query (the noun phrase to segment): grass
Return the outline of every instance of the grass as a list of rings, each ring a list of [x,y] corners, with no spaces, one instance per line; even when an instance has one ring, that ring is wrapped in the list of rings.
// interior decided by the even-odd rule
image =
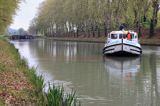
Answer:
[[[1,44],[0,53],[0,58],[1,56],[0,63],[0,104],[9,105],[23,105],[23,104],[27,105],[31,105],[36,104],[37,100],[37,96],[36,95],[32,95],[34,93],[36,89],[36,86],[32,85],[29,77],[24,73],[28,70],[27,66],[23,60],[21,60],[17,50],[15,49],[13,45],[9,44],[1,35],[0,40],[0,46]],[[30,96],[31,94],[32,96],[32,99]]]
[[[4,37],[4,35],[0,35],[0,39],[3,39]]]
[[[4,39],[8,36],[3,35],[0,35],[0,39]]]
[[[44,80],[42,76],[37,76],[36,71],[34,68],[30,68],[32,69],[28,69],[26,74],[29,76],[31,82],[36,88],[34,92],[34,93],[38,99],[38,100],[37,104],[40,105],[44,105],[42,106],[46,105],[45,96],[43,92],[43,89],[45,85],[44,84]]]
[[[48,106],[77,106],[81,104],[77,102],[77,99],[75,95],[76,94],[75,91],[73,91],[69,94],[65,94],[64,89],[63,87],[55,87],[53,84],[52,87],[49,83],[49,89],[47,94],[46,95]]]
[[[29,68],[25,59],[21,59],[17,49],[15,49],[13,45],[6,42],[4,38],[5,37],[0,36],[0,58],[1,56],[0,63],[0,106],[10,105],[15,106],[19,105],[26,106],[77,106],[77,100],[75,95],[75,91],[69,94],[65,94],[63,87],[61,87],[49,86],[49,90],[47,94],[46,95],[43,91],[44,86],[44,80],[42,76],[37,76],[36,71],[37,70],[33,68]]]
[[[18,59],[17,62],[18,60],[17,65],[17,67],[22,68],[26,69],[25,70],[24,72],[25,74],[29,79],[31,83],[34,87],[35,88],[33,93],[32,91],[32,97],[33,95],[36,96],[36,100],[35,103],[40,106],[42,106],[46,105],[46,103],[43,91],[44,85],[44,80],[42,76],[37,76],[36,71],[36,69],[34,68],[29,68],[27,65],[27,63],[25,59]],[[19,58],[21,56],[14,56]]]
[[[76,106],[81,104],[77,102],[77,99],[75,95],[76,93],[74,91],[68,94],[65,94],[63,86],[62,87],[58,86],[60,87],[53,86],[55,85],[51,86],[49,83],[49,89],[47,93],[45,94],[44,95],[43,88],[45,87],[44,80],[42,74],[41,76],[37,76],[36,71],[36,69],[34,68],[30,68],[32,69],[27,69],[27,71],[25,71],[26,74],[30,79],[32,83],[36,88],[34,92],[34,94],[38,99],[39,100],[35,103],[38,104],[40,106],[45,106],[43,105],[48,106]],[[23,68],[27,67],[26,62],[26,60],[24,59],[20,59],[19,61],[18,59],[18,63],[17,66]]]
[[[4,64],[0,63],[0,71],[5,71],[5,69],[6,69]]]

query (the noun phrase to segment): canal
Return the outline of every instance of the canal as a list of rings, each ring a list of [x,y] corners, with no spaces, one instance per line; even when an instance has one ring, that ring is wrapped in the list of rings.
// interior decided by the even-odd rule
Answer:
[[[143,53],[141,57],[122,58],[114,57],[103,57],[102,53],[103,43],[96,43],[74,42],[57,41],[51,40],[42,39],[40,40],[33,40],[20,42],[16,41],[12,42],[19,51],[22,57],[26,59],[30,67],[37,67],[37,74],[43,75],[46,83],[50,82],[58,85],[63,85],[67,91],[72,89],[76,90],[78,97],[82,103],[82,106],[160,106],[160,47],[150,46],[143,46]]]

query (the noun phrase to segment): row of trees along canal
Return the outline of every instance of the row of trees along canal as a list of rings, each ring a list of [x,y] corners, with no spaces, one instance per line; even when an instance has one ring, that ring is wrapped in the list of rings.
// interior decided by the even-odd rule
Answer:
[[[39,7],[39,11],[37,15],[32,21],[30,26],[29,31],[33,33],[39,33],[46,36],[52,36],[61,37],[68,36],[79,37],[77,36],[94,37],[107,36],[107,34],[110,30],[114,30],[118,29],[118,28],[121,23],[125,23],[128,29],[136,29],[139,33],[141,36],[141,30],[143,29],[147,29],[148,34],[151,38],[155,33],[155,29],[157,29],[160,25],[158,22],[160,19],[158,12],[159,10],[159,0],[44,0]]]
[[[18,4],[19,4],[21,0],[0,0],[0,34],[4,34],[4,33],[9,25],[12,23],[12,18],[14,14],[15,16],[16,10],[18,8]]]

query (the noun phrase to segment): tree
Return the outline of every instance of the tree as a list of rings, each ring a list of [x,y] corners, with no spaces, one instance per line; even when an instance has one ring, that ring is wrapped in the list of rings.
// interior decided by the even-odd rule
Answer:
[[[149,37],[150,37],[154,36],[155,32],[154,31],[157,24],[158,18],[157,20],[158,16],[159,4],[159,0],[152,0],[152,5],[153,11],[151,20],[150,25],[150,33]]]
[[[17,32],[19,35],[27,35],[27,30],[26,32],[23,28],[19,28]]]
[[[157,8],[155,8],[155,12],[150,10],[157,5],[151,6],[153,5],[149,5],[155,1],[156,0],[46,0],[39,6],[39,10],[38,14],[34,20],[35,21],[35,25],[30,25],[34,26],[34,30],[41,33],[46,36],[72,36],[74,35],[75,37],[82,36],[87,36],[88,34],[88,37],[92,35],[92,37],[100,36],[103,31],[105,36],[106,34],[107,36],[108,30],[117,30],[120,25],[120,24],[125,23],[128,27],[129,28],[135,28],[139,30],[139,33],[141,33],[141,28],[145,22],[149,20],[151,16],[151,14],[156,14],[157,12]],[[152,24],[156,23],[157,18],[154,18],[154,23],[152,21]],[[153,15],[153,17],[156,17],[156,15]]]
[[[11,24],[12,20],[12,16],[16,13],[16,9],[18,8],[18,4],[19,4],[21,0],[0,0],[0,27],[1,25],[0,30],[0,34],[4,33],[7,27]]]

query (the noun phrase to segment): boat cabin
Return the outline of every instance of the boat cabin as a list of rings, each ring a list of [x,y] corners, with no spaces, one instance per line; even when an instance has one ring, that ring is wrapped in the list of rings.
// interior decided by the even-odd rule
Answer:
[[[136,32],[132,31],[113,31],[108,34],[108,38],[103,49],[103,54],[106,55],[122,55],[120,56],[124,55],[122,56],[135,55],[140,55],[142,53],[142,49],[141,46],[138,41],[138,34]]]
[[[133,41],[138,41],[138,36],[136,32],[130,31],[112,31],[112,32],[108,34],[108,40],[112,40],[125,39]],[[129,34],[130,36],[131,37],[128,36]]]

